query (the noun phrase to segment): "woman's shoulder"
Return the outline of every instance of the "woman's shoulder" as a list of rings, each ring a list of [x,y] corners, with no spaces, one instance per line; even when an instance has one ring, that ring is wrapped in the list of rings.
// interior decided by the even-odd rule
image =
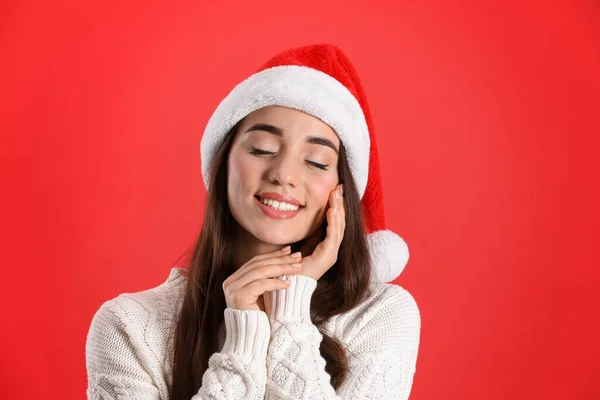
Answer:
[[[401,285],[391,283],[373,282],[370,286],[370,292],[363,302],[363,306],[378,309],[389,307],[399,310],[399,314],[407,317],[414,314],[419,314],[419,309],[416,300],[410,292]]]
[[[402,324],[404,326],[413,326],[420,325],[420,311],[416,301],[412,294],[405,288],[397,284],[377,282],[371,283],[369,293],[359,306],[360,311],[356,313],[365,319],[365,315],[388,320],[392,323]]]
[[[99,310],[120,308],[124,310],[132,312],[132,317],[141,313],[149,313],[169,310],[177,307],[177,303],[181,300],[184,293],[186,279],[184,269],[172,268],[166,281],[155,287],[141,291],[133,292],[125,292],[103,303]]]
[[[343,342],[355,347],[364,345],[371,346],[373,339],[382,346],[395,346],[402,342],[414,346],[418,346],[420,335],[421,322],[420,311],[415,299],[409,291],[397,284],[375,282],[370,285],[368,295],[354,308],[333,318],[330,322],[330,328]]]
[[[168,279],[158,286],[142,291],[121,294],[103,303],[95,313],[90,328],[90,334],[95,331],[108,331],[116,329],[129,335],[134,335],[154,336],[169,331],[174,322],[184,296],[186,280],[184,269],[174,268],[170,272]]]

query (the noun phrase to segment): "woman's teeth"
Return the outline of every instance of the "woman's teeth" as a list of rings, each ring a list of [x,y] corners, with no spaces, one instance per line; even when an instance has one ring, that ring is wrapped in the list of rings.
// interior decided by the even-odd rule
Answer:
[[[269,206],[280,211],[294,211],[298,210],[299,206],[286,203],[282,202],[275,201],[270,199],[261,199],[260,201],[264,204]]]

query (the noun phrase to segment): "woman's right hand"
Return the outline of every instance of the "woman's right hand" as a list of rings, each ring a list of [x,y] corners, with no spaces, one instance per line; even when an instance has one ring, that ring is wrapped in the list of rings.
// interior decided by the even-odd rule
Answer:
[[[291,246],[269,253],[256,256],[251,259],[230,276],[223,283],[223,288],[228,308],[244,310],[260,310],[265,311],[262,296],[265,292],[270,291],[285,289],[289,286],[289,281],[275,278],[281,275],[293,275],[298,274],[301,270],[301,254],[298,252],[291,256]]]

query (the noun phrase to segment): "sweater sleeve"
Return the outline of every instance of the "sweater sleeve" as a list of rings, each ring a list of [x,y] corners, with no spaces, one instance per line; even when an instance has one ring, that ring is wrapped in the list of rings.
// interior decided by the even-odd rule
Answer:
[[[330,382],[330,376],[325,370],[326,362],[320,353],[321,334],[310,318],[311,298],[317,283],[314,279],[301,275],[283,276],[291,281],[289,288],[272,292],[269,300],[271,304],[271,340],[267,354],[267,376],[266,399],[402,399],[408,399],[415,371],[420,334],[420,314],[415,301],[407,291],[396,285],[388,285],[372,304],[350,320],[343,321],[343,331],[338,337],[345,349],[349,359],[349,370],[343,384],[335,391]]]
[[[149,343],[153,340],[152,333],[134,328],[129,319],[140,317],[130,315],[130,310],[125,309],[114,300],[104,303],[93,318],[86,342],[86,363],[88,380],[87,399],[114,399],[124,400],[145,399],[166,400],[169,396],[163,365],[158,363],[152,347]],[[224,315],[227,332],[222,352],[214,353],[209,360],[209,367],[202,377],[202,386],[192,400],[213,399],[263,399],[266,385],[266,354],[269,338],[270,325],[266,313],[258,310],[238,310],[227,308]]]

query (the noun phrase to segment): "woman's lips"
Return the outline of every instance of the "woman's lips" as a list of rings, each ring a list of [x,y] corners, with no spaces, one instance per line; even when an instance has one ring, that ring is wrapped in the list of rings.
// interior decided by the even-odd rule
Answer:
[[[259,200],[259,198],[255,197],[255,201],[258,205],[262,212],[267,216],[274,219],[282,220],[286,219],[290,219],[294,217],[301,211],[303,207],[301,207],[294,211],[290,210],[277,210],[270,206],[266,205]]]
[[[257,193],[256,196],[257,196],[261,199],[268,199],[280,202],[284,202],[290,204],[298,206],[302,206],[300,202],[300,201],[289,195],[282,194],[277,192],[265,192],[261,193]]]

